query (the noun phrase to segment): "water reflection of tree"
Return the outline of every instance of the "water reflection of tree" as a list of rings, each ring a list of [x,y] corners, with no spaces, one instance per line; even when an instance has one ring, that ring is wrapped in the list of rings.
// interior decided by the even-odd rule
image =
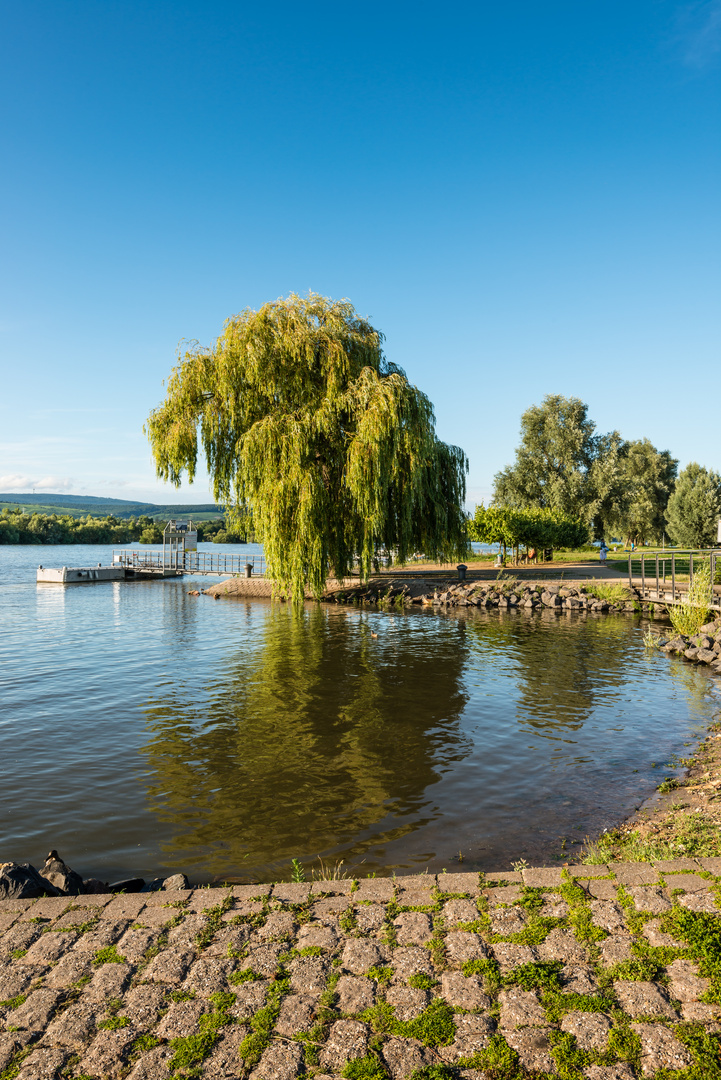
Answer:
[[[637,674],[629,670],[628,643],[628,622],[624,618],[564,615],[560,617],[550,613],[541,617],[541,622],[555,620],[555,625],[547,627],[548,632],[535,635],[535,641],[529,642],[528,662],[524,664],[518,706],[526,724],[540,733],[545,730],[559,734],[581,730],[591,717],[600,701],[607,703],[610,695],[614,695]]]
[[[457,724],[466,701],[460,684],[466,656],[464,625],[414,615],[374,621],[379,637],[372,637],[369,622],[357,614],[311,607],[299,612],[270,604],[251,644],[223,662],[223,671],[214,673],[203,705],[182,700],[176,691],[147,710],[151,738],[144,751],[157,778],[148,791],[151,807],[175,834],[166,851],[175,865],[198,863],[211,872],[270,869],[274,862],[323,854],[357,858],[372,845],[382,844],[412,830],[435,812],[425,793],[447,766],[467,752]]]
[[[469,623],[469,646],[486,664],[503,665],[507,672],[511,669],[518,689],[515,705],[516,718],[521,727],[557,737],[580,730],[592,714],[600,698],[605,698],[629,680],[627,644],[628,622],[622,618],[559,614],[550,610],[532,614],[522,611]]]

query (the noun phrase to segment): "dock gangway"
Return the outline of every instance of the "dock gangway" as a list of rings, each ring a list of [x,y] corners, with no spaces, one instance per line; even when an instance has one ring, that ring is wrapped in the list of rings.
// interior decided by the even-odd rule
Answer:
[[[136,571],[151,573],[155,572],[160,576],[191,574],[226,576],[265,577],[266,565],[264,556],[251,554],[202,552],[175,550],[140,550],[136,548],[125,548],[113,552],[113,565]]]

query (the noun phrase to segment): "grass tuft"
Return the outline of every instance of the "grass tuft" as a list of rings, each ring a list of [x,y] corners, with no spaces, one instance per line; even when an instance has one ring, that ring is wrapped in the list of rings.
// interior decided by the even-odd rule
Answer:
[[[101,966],[108,963],[125,963],[126,959],[118,951],[115,945],[109,945],[99,950],[95,955],[92,962],[94,966]]]

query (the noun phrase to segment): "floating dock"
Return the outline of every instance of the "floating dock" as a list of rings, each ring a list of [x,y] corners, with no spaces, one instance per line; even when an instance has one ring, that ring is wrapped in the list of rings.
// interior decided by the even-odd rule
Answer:
[[[197,532],[190,521],[182,522],[171,520],[166,525],[163,535],[163,548],[158,550],[138,549],[124,549],[113,552],[112,566],[46,568],[39,565],[36,576],[37,583],[71,584],[113,581],[174,578],[189,574],[254,577],[265,575],[265,558],[258,555],[218,554],[197,551]]]
[[[94,582],[153,579],[182,576],[183,571],[175,568],[154,567],[150,568],[129,567],[121,564],[116,564],[109,566],[96,565],[98,566],[77,568],[73,567],[51,568],[39,566],[36,573],[36,581],[40,583],[61,584],[90,583]]]

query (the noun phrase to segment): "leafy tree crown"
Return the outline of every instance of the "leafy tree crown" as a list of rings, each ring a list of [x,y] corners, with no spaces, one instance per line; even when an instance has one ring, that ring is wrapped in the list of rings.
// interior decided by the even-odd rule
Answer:
[[[318,596],[330,572],[342,579],[359,556],[363,575],[370,573],[377,548],[394,549],[401,561],[417,548],[431,557],[460,557],[466,549],[463,507],[467,461],[463,450],[437,440],[431,403],[382,352],[383,337],[344,300],[336,301],[311,293],[307,297],[291,296],[229,318],[215,344],[207,349],[193,342],[182,355],[169,380],[165,401],[148,416],[147,429],[159,477],[178,486],[185,472],[192,482],[202,447],[217,502],[250,511],[256,534],[264,544],[269,572],[285,592],[299,600],[307,587]]]

